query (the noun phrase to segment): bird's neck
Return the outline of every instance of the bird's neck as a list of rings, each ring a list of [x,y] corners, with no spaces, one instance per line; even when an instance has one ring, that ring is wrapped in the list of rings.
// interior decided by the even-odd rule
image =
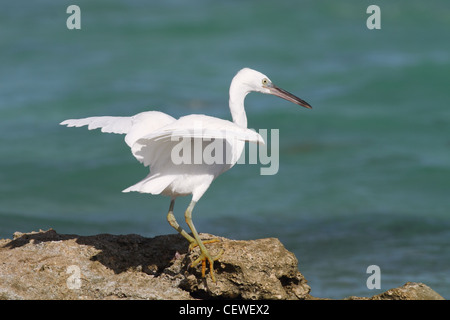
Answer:
[[[230,110],[232,117],[234,123],[242,127],[247,128],[247,119],[245,110],[244,106],[244,102],[245,98],[249,91],[243,89],[242,86],[234,81],[232,81],[229,94],[230,94],[229,103]]]

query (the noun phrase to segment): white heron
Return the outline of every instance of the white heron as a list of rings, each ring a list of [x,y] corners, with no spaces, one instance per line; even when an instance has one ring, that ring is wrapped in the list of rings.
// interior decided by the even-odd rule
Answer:
[[[254,131],[247,128],[247,119],[244,107],[244,101],[247,94],[253,91],[277,96],[304,107],[312,108],[307,102],[274,85],[268,77],[257,71],[245,67],[237,73],[232,80],[229,91],[229,106],[233,122],[204,115],[193,114],[176,119],[164,113],[156,111],[143,112],[130,117],[103,116],[64,120],[61,124],[70,127],[79,127],[87,125],[89,130],[101,128],[101,132],[121,134],[126,134],[125,141],[131,149],[133,155],[143,164],[150,167],[150,174],[141,181],[122,191],[127,192],[133,191],[170,196],[171,200],[167,219],[170,225],[189,241],[191,249],[199,245],[200,253],[198,258],[191,263],[191,268],[202,262],[202,276],[205,277],[206,262],[209,262],[211,279],[215,281],[213,265],[223,252],[214,257],[206,249],[205,244],[219,240],[202,241],[192,221],[192,212],[196,204],[210,186],[214,179],[232,167],[238,160],[243,150],[245,141],[264,144],[262,137]],[[191,147],[200,146],[200,152],[204,151],[212,141],[216,142],[215,147],[220,146],[224,161],[217,161],[213,163],[203,161],[179,163],[174,161],[174,148],[181,145]],[[184,196],[192,194],[192,199],[185,213],[185,220],[192,233],[192,236],[182,229],[177,222],[173,213],[175,200],[179,196]]]

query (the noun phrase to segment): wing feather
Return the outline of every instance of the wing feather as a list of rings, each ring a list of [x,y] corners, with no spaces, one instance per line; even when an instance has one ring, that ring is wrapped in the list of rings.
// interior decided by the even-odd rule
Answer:
[[[63,125],[67,125],[69,127],[81,127],[87,125],[89,130],[101,128],[101,131],[106,133],[127,134],[131,128],[132,124],[132,118],[130,117],[99,116],[101,117],[91,117],[79,119],[69,119],[64,121],[59,124]]]

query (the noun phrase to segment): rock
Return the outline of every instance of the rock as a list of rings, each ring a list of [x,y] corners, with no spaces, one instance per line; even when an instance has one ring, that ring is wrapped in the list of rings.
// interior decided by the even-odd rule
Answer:
[[[149,239],[136,235],[115,236],[106,234],[93,236],[61,235],[52,230],[22,234],[16,233],[13,240],[0,240],[0,298],[5,299],[117,299],[121,298],[138,299],[190,299],[189,293],[178,288],[177,284],[181,281],[182,277],[173,277],[163,273],[164,268],[171,263],[176,251],[182,251],[186,249],[178,237],[166,236]]]
[[[253,299],[305,299],[309,297],[310,288],[302,274],[298,270],[298,262],[294,254],[286,250],[279,240],[274,238],[245,241],[238,241],[221,238],[221,242],[208,245],[213,255],[219,253],[222,248],[224,252],[216,264],[215,271],[217,275],[216,283],[202,279],[199,271],[187,276],[185,280],[181,282],[181,287],[190,292],[195,296],[201,298]]]
[[[221,242],[208,245],[212,254],[224,249],[220,262],[216,262],[215,267],[217,282],[213,283],[209,277],[202,279],[200,267],[189,269],[189,265],[199,253],[198,247],[188,253],[188,242],[179,235],[167,235],[148,238],[137,235],[115,235],[103,234],[92,236],[63,235],[51,230],[28,233],[15,233],[13,239],[0,240],[0,299],[186,299],[209,298],[276,299],[306,299],[310,289],[298,268],[297,259],[276,239],[266,239],[247,241],[235,241],[221,238]],[[202,238],[207,239],[212,235],[202,234]]]
[[[370,298],[366,298],[350,297],[347,299],[354,300],[445,300],[443,297],[426,285],[422,283],[409,282],[401,287],[388,290],[385,292],[374,296]]]
[[[208,244],[208,248],[213,256],[224,250],[223,254],[214,266],[217,282],[212,282],[207,271],[207,278],[201,278],[201,267],[189,268],[190,263],[200,254],[197,247],[189,253],[187,241],[181,235],[166,235],[148,238],[137,235],[115,235],[103,234],[91,236],[60,234],[52,230],[27,233],[15,232],[13,239],[0,239],[0,299],[163,299],[168,300],[219,299],[317,299],[309,295],[310,288],[305,279],[298,269],[298,262],[294,254],[285,249],[278,239],[273,238],[245,241],[239,241],[220,238],[220,242]],[[403,286],[369,298],[351,297],[347,299],[381,300],[408,299],[444,299],[425,284],[418,283],[408,283]],[[218,238],[207,234],[201,234],[202,239]]]

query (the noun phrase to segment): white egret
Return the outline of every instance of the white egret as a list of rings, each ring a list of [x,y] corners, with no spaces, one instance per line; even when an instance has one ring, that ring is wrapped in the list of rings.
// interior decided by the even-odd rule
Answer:
[[[244,101],[247,94],[253,91],[277,96],[304,107],[312,108],[307,102],[276,86],[264,74],[248,68],[244,68],[237,73],[232,80],[229,91],[229,106],[233,122],[204,115],[189,115],[176,119],[164,113],[156,111],[143,112],[131,117],[123,117],[105,116],[66,120],[60,123],[69,127],[78,127],[87,125],[89,130],[100,128],[102,132],[122,134],[126,134],[125,141],[131,149],[133,155],[143,164],[150,167],[150,173],[145,179],[126,189],[122,192],[136,191],[141,193],[160,194],[172,197],[167,218],[169,224],[188,240],[190,244],[189,249],[199,245],[201,254],[191,265],[193,267],[202,262],[202,276],[205,276],[206,261],[209,261],[211,278],[215,281],[213,263],[221,256],[212,257],[206,248],[205,243],[213,242],[218,240],[202,241],[192,221],[192,212],[195,205],[207,190],[214,179],[224,172],[230,169],[238,160],[243,150],[245,141],[264,144],[262,137],[254,131],[247,128],[247,119],[244,107]],[[185,150],[192,150],[197,145],[201,154],[213,141],[224,150],[215,150],[216,154],[221,151],[223,161],[208,162],[202,161],[193,161],[174,161],[174,147],[193,147]],[[192,236],[182,229],[177,222],[173,213],[175,199],[179,196],[184,196],[192,194],[192,199],[185,213],[185,220],[192,233]]]

